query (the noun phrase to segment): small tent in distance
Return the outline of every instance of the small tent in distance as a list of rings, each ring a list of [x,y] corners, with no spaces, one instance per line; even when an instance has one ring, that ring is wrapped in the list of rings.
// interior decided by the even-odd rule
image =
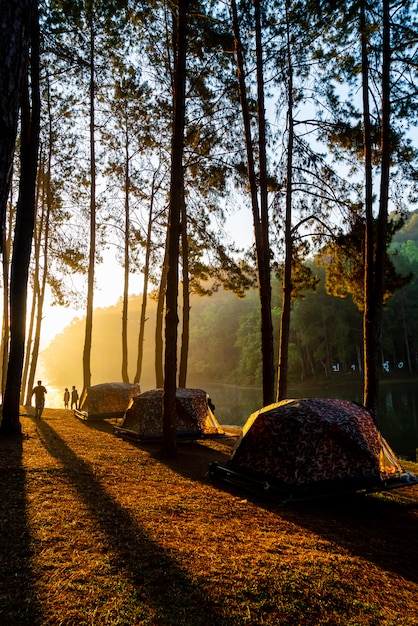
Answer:
[[[356,403],[345,400],[308,398],[284,400],[259,410],[249,417],[229,461],[225,465],[211,464],[209,469],[211,476],[251,490],[269,492],[282,501],[348,491],[366,490],[382,490],[417,483],[418,479],[414,475],[405,473],[395,455],[377,429],[369,411]]]
[[[176,409],[175,420],[177,437],[185,439],[196,439],[211,436],[222,436],[226,433],[217,420],[211,408],[209,396],[203,389],[179,388],[176,391]],[[125,438],[137,440],[148,440],[162,438],[163,430],[163,420],[162,411],[163,389],[155,389],[144,392],[134,399],[131,406],[126,412],[123,423],[119,426],[114,428],[114,433]]]
[[[109,382],[95,385],[88,388],[81,396],[79,409],[75,409],[75,415],[82,419],[94,419],[123,418],[126,411],[132,402],[132,399],[141,393],[139,384],[118,382]]]

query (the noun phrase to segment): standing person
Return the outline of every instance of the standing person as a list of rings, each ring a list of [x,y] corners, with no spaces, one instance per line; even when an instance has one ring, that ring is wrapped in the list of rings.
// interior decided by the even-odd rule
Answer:
[[[40,419],[45,405],[45,395],[47,392],[46,388],[42,385],[42,381],[39,380],[36,387],[32,390],[32,397],[35,393],[35,418]]]
[[[75,409],[79,408],[78,407],[78,401],[79,397],[78,392],[75,386],[72,386],[71,399],[71,409],[73,409],[73,405],[75,405]]]
[[[69,388],[65,388],[64,396],[63,401],[64,399],[64,405],[65,409],[68,409],[69,405],[70,395],[70,393],[68,389]]]

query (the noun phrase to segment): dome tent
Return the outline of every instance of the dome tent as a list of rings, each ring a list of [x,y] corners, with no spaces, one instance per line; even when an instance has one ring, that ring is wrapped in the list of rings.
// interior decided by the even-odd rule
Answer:
[[[377,429],[369,411],[358,404],[346,400],[309,398],[284,400],[261,409],[250,416],[243,428],[242,433],[229,460],[224,467],[215,463],[210,466],[210,473],[213,477],[251,489],[275,492],[284,499],[336,493],[346,490],[371,489],[383,489],[417,482],[416,476],[405,473],[395,455]]]
[[[188,388],[176,388],[176,409],[175,420],[177,437],[193,439],[209,436],[224,436],[224,431],[218,422],[210,406],[208,395],[204,390]],[[146,391],[134,399],[132,404],[126,412],[124,420],[120,427],[114,427],[114,434],[127,438],[140,440],[147,439],[158,439],[162,437],[163,431],[162,405],[163,399],[163,388]]]
[[[132,383],[111,382],[94,385],[88,388],[81,396],[79,409],[75,411],[76,416],[85,419],[93,419],[122,418],[132,401],[132,399],[140,394],[140,385]]]

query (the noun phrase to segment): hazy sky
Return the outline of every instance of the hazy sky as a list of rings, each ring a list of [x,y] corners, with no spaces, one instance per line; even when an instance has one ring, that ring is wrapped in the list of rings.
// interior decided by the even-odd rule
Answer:
[[[113,306],[123,295],[123,269],[115,258],[115,252],[113,248],[103,253],[104,263],[96,266],[96,286],[94,294],[94,308]],[[79,305],[70,308],[45,305],[44,316],[42,324],[42,333],[41,350],[60,332],[76,317],[83,317],[85,313],[84,297]],[[234,215],[228,218],[227,231],[230,235],[231,241],[235,241],[237,245],[244,247],[250,245],[253,239],[252,219],[250,210],[242,209]],[[136,295],[142,292],[142,276],[130,275],[130,295]],[[84,286],[87,281],[87,275],[80,277],[80,288],[84,296]]]

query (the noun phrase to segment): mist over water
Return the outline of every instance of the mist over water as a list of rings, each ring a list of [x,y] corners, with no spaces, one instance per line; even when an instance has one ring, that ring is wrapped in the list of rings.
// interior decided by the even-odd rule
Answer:
[[[401,457],[415,461],[418,445],[418,386],[415,380],[400,382],[382,378],[380,390],[379,417],[379,429],[395,452]],[[75,385],[80,394],[82,389],[82,357],[84,337],[84,321],[76,320],[58,335],[42,353],[36,378],[42,380],[48,391],[46,406],[52,408],[64,408],[63,397],[65,388]],[[95,311],[91,368],[93,385],[105,382],[121,382],[121,352],[120,331],[121,305]],[[188,386],[202,388],[210,395],[215,407],[215,414],[219,422],[224,425],[243,426],[250,414],[262,407],[262,388],[252,388],[208,382],[197,382],[190,372]],[[339,398],[351,400],[362,404],[362,386],[360,381],[354,382],[341,378],[341,384],[321,385],[311,388],[300,385],[290,387],[288,395],[294,398],[308,397]],[[155,388],[154,337],[155,301],[150,303],[150,320],[147,324],[144,345],[144,357],[141,378],[141,391]],[[134,320],[130,322],[129,347],[129,377],[133,380],[136,366],[135,357],[137,350],[137,324]],[[131,303],[132,309],[139,311],[140,299],[134,298]]]

